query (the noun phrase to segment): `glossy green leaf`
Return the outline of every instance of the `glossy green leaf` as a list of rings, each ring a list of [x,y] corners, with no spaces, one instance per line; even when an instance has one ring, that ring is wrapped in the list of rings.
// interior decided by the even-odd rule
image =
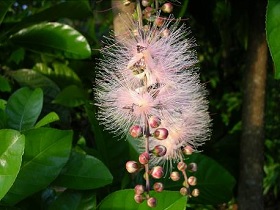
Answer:
[[[121,210],[148,210],[152,208],[148,207],[146,202],[140,203],[142,204],[138,204],[134,201],[134,197],[135,193],[134,190],[130,189],[128,190],[123,190],[117,191],[111,194],[104,199],[98,207],[97,209],[100,210],[123,209]],[[186,197],[181,195],[179,192],[163,190],[165,191],[158,193],[151,191],[151,196],[156,197],[157,201],[157,206],[152,209],[159,210],[184,210],[186,207],[187,202],[187,198]]]
[[[15,182],[10,190],[3,199],[2,202],[7,205],[13,205],[25,198],[38,191],[45,188],[57,177],[61,170],[64,166],[68,159],[70,154],[72,142],[72,131],[60,130],[55,129],[51,128],[39,128],[26,131],[25,136],[26,141],[24,154],[23,157],[23,163],[19,173]]]
[[[47,125],[51,123],[59,120],[59,117],[55,112],[51,112],[45,116],[39,121],[36,123],[35,128],[37,128]]]
[[[52,63],[53,68],[50,68],[43,63],[37,63],[35,67],[33,69],[38,72],[39,72],[44,75],[45,75],[57,84],[58,84],[60,88],[65,88],[66,86],[73,85],[82,86],[82,83],[80,79],[76,73],[69,67],[66,64],[55,62]]]
[[[34,90],[33,90],[26,87],[20,89],[13,93],[13,94],[9,99],[6,106],[7,122],[9,127],[20,131],[29,129],[33,127],[39,116],[41,112],[43,103],[43,94],[42,90],[38,88]]]
[[[275,65],[275,77],[276,79],[280,79],[280,44],[279,40],[280,34],[280,2],[277,0],[269,0],[268,3],[267,9],[266,24],[266,31],[268,44],[271,55]]]
[[[0,75],[0,91],[5,92],[10,92],[11,91],[11,87],[7,79],[4,77]]]
[[[53,98],[60,92],[60,88],[51,80],[45,76],[33,70],[29,69],[20,69],[22,70],[12,71],[8,74],[14,79],[22,86],[28,86],[32,88],[42,88],[44,92],[44,95],[46,95]]]
[[[6,129],[2,129],[4,130],[0,130],[0,138],[1,136],[0,143],[1,144],[0,151],[0,200],[1,200],[11,187],[13,184],[15,180],[20,169],[21,164],[22,160],[22,156],[24,151],[24,147],[25,141],[24,135],[20,134],[18,131]]]
[[[85,104],[88,98],[87,94],[84,89],[78,87],[74,85],[71,85],[62,90],[53,101],[54,103],[62,105],[68,107],[76,107]]]
[[[96,207],[96,195],[93,193],[87,193],[86,191],[82,192],[74,191],[70,191],[66,190],[58,196],[56,200],[49,206],[48,210],[94,210]]]
[[[1,110],[5,110],[7,102],[6,100],[0,99],[0,108]]]
[[[5,0],[0,1],[0,26],[7,12],[12,4],[13,4],[14,0]]]
[[[77,189],[81,190],[90,189],[94,189],[99,188],[112,183],[113,178],[110,172],[107,168],[101,161],[94,157],[89,155],[84,154],[79,152],[73,151],[71,156],[64,169],[55,182],[56,185],[61,186],[72,189]]]
[[[90,47],[85,37],[73,28],[67,25],[59,23],[51,22],[53,23],[45,23],[37,24],[21,30],[15,34],[10,37],[10,41],[17,45],[36,52],[54,55],[59,57],[63,57],[77,59],[84,59],[90,57],[91,53]]]

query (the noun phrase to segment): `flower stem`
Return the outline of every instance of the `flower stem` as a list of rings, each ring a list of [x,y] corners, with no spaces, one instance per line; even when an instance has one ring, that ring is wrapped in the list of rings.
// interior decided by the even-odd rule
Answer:
[[[145,153],[146,151],[149,155],[149,142],[150,132],[149,127],[148,120],[146,117],[145,122],[144,134],[145,140]],[[149,163],[145,164],[145,173],[146,185],[146,189],[148,197],[149,197],[150,186],[149,177]]]
[[[136,10],[137,12],[138,20],[139,28],[142,28],[143,27],[142,12],[140,0],[137,0]]]

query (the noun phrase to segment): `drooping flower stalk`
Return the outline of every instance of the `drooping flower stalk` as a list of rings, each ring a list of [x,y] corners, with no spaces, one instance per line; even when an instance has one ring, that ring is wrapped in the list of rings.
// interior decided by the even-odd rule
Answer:
[[[146,184],[146,198],[152,206],[157,201],[149,196],[150,187],[150,177],[157,179],[163,177],[163,168],[159,165],[164,165],[168,162],[172,171],[172,163],[178,163],[178,169],[182,174],[185,181],[185,188],[181,189],[182,194],[191,195],[189,185],[197,183],[192,177],[189,181],[186,172],[189,166],[184,165],[184,154],[189,155],[208,139],[210,119],[208,112],[208,103],[205,97],[206,93],[205,87],[200,83],[198,69],[194,66],[197,62],[196,54],[193,48],[195,44],[194,40],[187,38],[188,32],[184,25],[179,26],[179,21],[174,21],[173,15],[166,18],[159,17],[159,12],[148,25],[143,25],[140,1],[137,1],[138,20],[124,19],[128,31],[119,42],[115,43],[113,38],[108,38],[109,47],[105,47],[102,51],[104,58],[100,61],[96,81],[97,86],[95,90],[96,103],[99,107],[98,118],[105,128],[123,136],[130,135],[135,138],[141,139],[142,143],[141,149],[142,153],[139,157],[140,164],[144,165]],[[133,173],[138,171],[138,164],[130,160],[127,165],[128,171]],[[136,202],[143,202],[143,194],[138,188],[135,198]],[[172,173],[174,181],[180,180],[178,173]],[[162,191],[160,182],[155,187],[158,192]],[[170,3],[166,3],[165,10],[170,11]],[[149,14],[142,14],[149,18]],[[198,190],[193,194],[198,195]]]

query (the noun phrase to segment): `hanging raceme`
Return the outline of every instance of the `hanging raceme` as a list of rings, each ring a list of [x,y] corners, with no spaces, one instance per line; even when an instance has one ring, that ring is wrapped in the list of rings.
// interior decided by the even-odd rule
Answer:
[[[96,79],[95,99],[99,108],[98,117],[106,129],[123,136],[130,135],[135,138],[141,138],[143,143],[142,152],[139,157],[139,164],[134,161],[129,161],[126,166],[129,173],[134,173],[144,168],[145,172],[146,186],[137,186],[135,198],[136,202],[141,202],[146,199],[149,206],[156,206],[156,199],[149,196],[150,184],[149,178],[159,179],[165,174],[163,166],[169,165],[171,180],[178,181],[181,173],[185,181],[180,191],[183,195],[196,196],[200,193],[197,188],[190,192],[190,185],[194,186],[197,181],[194,176],[188,177],[186,171],[196,171],[196,163],[187,165],[183,162],[184,154],[189,155],[206,141],[209,137],[209,131],[210,119],[208,111],[208,103],[205,97],[206,93],[205,87],[200,83],[198,70],[195,65],[198,61],[194,49],[195,43],[194,39],[187,38],[188,30],[171,16],[166,18],[160,17],[157,12],[155,18],[146,25],[142,26],[142,19],[135,20],[131,19],[124,21],[128,28],[128,32],[120,41],[114,42],[114,37],[108,38],[109,46],[102,49],[103,58],[99,64]],[[159,192],[163,190],[163,184],[158,182],[152,187]],[[173,163],[177,164],[178,171],[173,171]],[[170,2],[166,5],[161,7],[170,8]]]

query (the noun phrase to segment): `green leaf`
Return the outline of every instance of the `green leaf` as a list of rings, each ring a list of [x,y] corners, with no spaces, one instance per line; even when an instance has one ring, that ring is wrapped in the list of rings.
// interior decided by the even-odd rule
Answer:
[[[104,199],[101,203],[97,209],[100,210],[123,209],[121,210],[147,210],[151,209],[151,208],[147,206],[146,202],[140,203],[142,204],[138,204],[134,201],[134,197],[135,193],[134,190],[130,189],[128,190],[123,190],[117,191],[111,194]],[[164,190],[163,192],[159,193],[157,193],[153,191],[150,192],[151,196],[156,197],[157,201],[157,206],[152,209],[159,210],[184,210],[186,207],[187,202],[187,198],[186,197],[181,195],[179,192],[171,191]]]
[[[88,97],[84,89],[78,87],[74,85],[71,85],[62,90],[57,96],[54,100],[53,102],[57,104],[60,104],[67,107],[76,107],[85,104],[85,103],[88,99]]]
[[[49,113],[45,116],[38,122],[36,124],[34,127],[37,128],[44,126],[48,124],[59,120],[59,116],[54,112],[51,112]]]
[[[72,189],[77,189],[81,190],[90,189],[94,189],[99,188],[112,183],[113,178],[110,172],[107,168],[101,161],[94,157],[79,152],[73,151],[71,156],[64,169],[54,183],[59,186],[61,186]]]
[[[23,70],[11,71],[9,74],[12,78],[16,80],[21,86],[28,86],[32,88],[42,88],[44,92],[44,95],[46,95],[53,98],[60,92],[60,88],[51,80],[45,76],[33,70],[29,69],[21,69]]]
[[[13,205],[36,192],[45,188],[56,178],[67,161],[71,150],[72,138],[73,132],[71,131],[60,130],[49,128],[40,128],[36,129],[29,130],[25,132],[26,143],[23,158],[23,163],[17,178],[9,192],[6,195],[1,202],[6,205]]]
[[[266,20],[266,31],[268,44],[271,55],[275,65],[275,77],[276,79],[280,79],[280,44],[279,40],[280,34],[280,2],[277,0],[269,0],[268,2]]]
[[[24,145],[25,141],[24,135],[22,135],[17,131],[13,130],[3,129],[4,130],[0,130],[0,138],[1,136],[0,143],[1,144],[0,151],[0,200],[1,200],[11,187],[13,184],[15,180],[20,169],[21,164],[22,160],[22,156],[24,151]]]
[[[96,205],[96,195],[93,193],[80,192],[74,191],[70,191],[66,190],[58,196],[58,198],[49,206],[48,210],[58,210],[56,209],[63,210],[91,210],[95,209]]]
[[[15,34],[10,37],[10,41],[17,45],[36,52],[54,55],[59,57],[63,57],[77,59],[83,59],[87,58],[91,56],[91,50],[89,45],[87,41],[84,36],[70,26],[64,24],[52,22],[53,23],[45,23],[37,24],[21,30]]]
[[[42,90],[38,88],[34,90],[28,89],[30,88],[25,87],[20,89],[13,93],[9,99],[6,106],[7,122],[9,127],[20,131],[29,129],[33,127],[39,116],[41,112],[43,103],[43,94]]]
[[[6,100],[0,99],[0,108],[1,110],[5,110],[7,102]]]
[[[0,26],[7,12],[12,4],[13,4],[14,0],[7,0],[3,1],[0,1]]]
[[[53,65],[53,69],[49,68],[46,64],[42,63],[37,63],[35,67],[33,69],[36,71],[41,73],[42,74],[47,76],[59,85],[59,87],[63,88],[67,86],[72,85],[82,86],[82,83],[80,79],[76,73],[70,68],[65,64],[56,62],[53,62],[52,65]]]
[[[8,60],[8,62],[13,62],[18,65],[20,62],[24,60],[25,52],[26,51],[22,48],[20,48],[12,52]]]
[[[7,79],[4,77],[0,75],[0,91],[5,92],[10,92],[11,91],[11,87]]]

